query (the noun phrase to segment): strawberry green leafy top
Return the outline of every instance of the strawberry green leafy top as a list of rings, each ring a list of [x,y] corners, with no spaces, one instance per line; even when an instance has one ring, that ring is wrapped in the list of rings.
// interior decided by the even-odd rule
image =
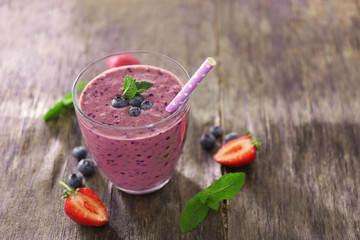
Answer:
[[[146,81],[141,81],[137,82],[136,79],[133,78],[128,75],[126,75],[123,85],[123,88],[122,88],[124,96],[129,100],[135,97],[136,94],[138,94],[146,92],[153,84],[153,83]]]

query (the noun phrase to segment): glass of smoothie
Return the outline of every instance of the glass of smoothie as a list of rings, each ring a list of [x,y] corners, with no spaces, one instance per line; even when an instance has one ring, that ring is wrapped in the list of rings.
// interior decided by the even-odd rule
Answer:
[[[189,75],[181,65],[171,58],[158,53],[145,51],[122,52],[99,59],[86,67],[75,80],[72,90],[73,100],[79,125],[88,148],[102,173],[119,189],[130,194],[146,194],[162,188],[169,180],[174,170],[183,148],[188,124],[190,104],[188,98],[174,113],[165,112],[166,107],[179,92],[183,86],[189,79]],[[112,102],[115,97],[124,97],[122,89],[124,80],[127,75],[139,81],[145,81],[154,83],[147,91],[138,95],[152,103],[152,107],[148,109],[143,109],[139,107],[141,111],[138,116],[134,116],[129,113],[130,105],[119,108],[113,106]],[[130,65],[107,69],[107,63],[114,55],[130,55],[138,59],[140,63],[136,65]]]

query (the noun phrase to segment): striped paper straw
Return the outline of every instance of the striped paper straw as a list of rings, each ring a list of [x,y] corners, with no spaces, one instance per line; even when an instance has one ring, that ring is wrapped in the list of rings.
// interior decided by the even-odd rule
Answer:
[[[205,61],[181,90],[172,101],[166,108],[165,110],[169,112],[174,112],[182,105],[184,101],[192,92],[205,77],[210,70],[216,65],[216,62],[214,58],[208,57]]]

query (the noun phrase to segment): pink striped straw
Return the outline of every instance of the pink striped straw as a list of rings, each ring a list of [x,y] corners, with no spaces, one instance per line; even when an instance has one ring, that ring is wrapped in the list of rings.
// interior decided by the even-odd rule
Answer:
[[[205,77],[210,70],[216,65],[216,62],[214,58],[208,57],[205,61],[190,79],[182,89],[171,102],[166,108],[165,110],[169,112],[174,112],[182,105],[184,101],[192,92]]]

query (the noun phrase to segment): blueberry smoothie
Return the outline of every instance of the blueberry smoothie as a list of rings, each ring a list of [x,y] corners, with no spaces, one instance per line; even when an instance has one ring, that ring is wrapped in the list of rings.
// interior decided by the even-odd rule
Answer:
[[[183,84],[174,74],[164,69],[147,65],[132,65],[107,70],[90,81],[82,92],[78,100],[80,111],[76,111],[80,128],[90,151],[102,173],[118,188],[128,193],[139,194],[152,192],[162,187],[169,180],[181,153],[184,143],[188,119],[189,103],[174,113],[165,112],[165,108],[180,91]],[[130,105],[120,108],[114,107],[111,103],[114,98],[123,96],[122,88],[126,74],[139,81],[147,81],[154,84],[145,92],[140,94],[142,98],[152,103],[151,108],[147,109],[141,109],[141,113],[137,117],[129,114]]]

